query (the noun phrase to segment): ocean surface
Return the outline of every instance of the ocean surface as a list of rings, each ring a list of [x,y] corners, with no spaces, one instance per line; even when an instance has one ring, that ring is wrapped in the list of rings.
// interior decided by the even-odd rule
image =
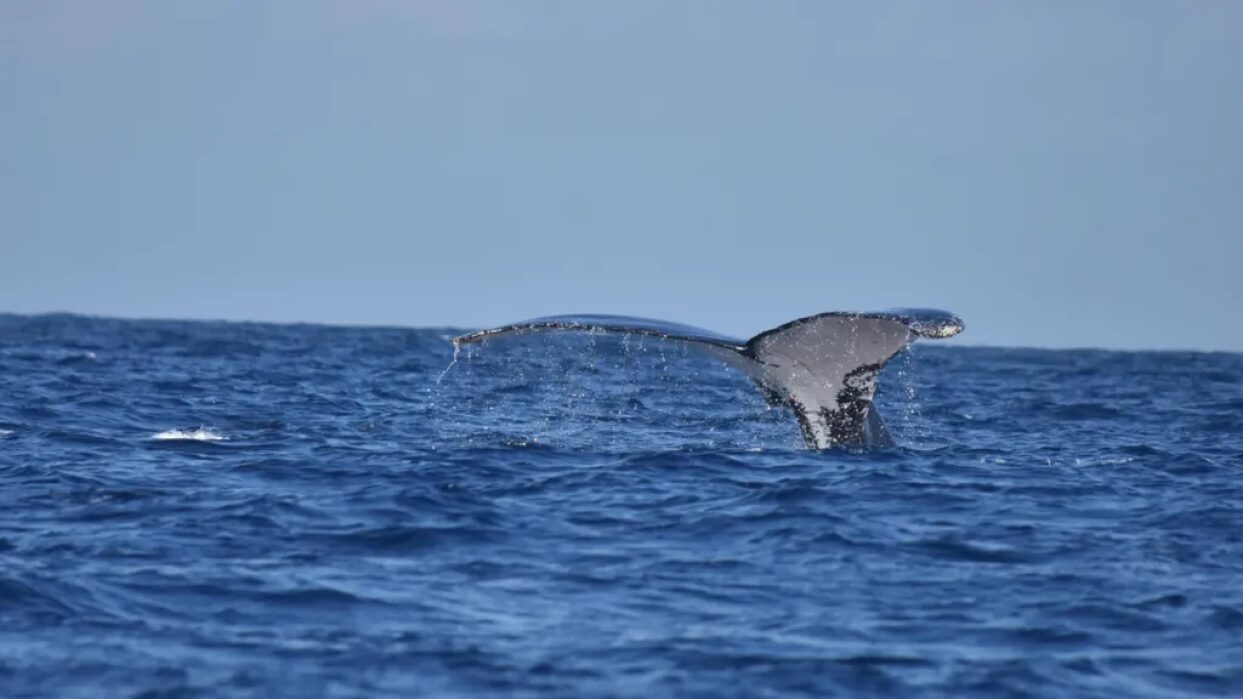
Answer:
[[[407,697],[411,696],[702,697],[1156,697],[1243,696],[1243,354],[1177,352],[1049,351],[918,344],[884,370],[878,402],[901,447],[887,450],[807,452],[791,413],[769,407],[745,377],[679,345],[645,339],[571,335],[519,338],[453,354],[451,329],[393,329],[0,315],[0,697]]]

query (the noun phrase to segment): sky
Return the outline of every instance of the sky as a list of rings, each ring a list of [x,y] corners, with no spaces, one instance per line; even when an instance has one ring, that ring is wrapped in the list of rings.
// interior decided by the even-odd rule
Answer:
[[[1243,247],[1243,2],[789,2],[298,0],[0,1],[0,313],[72,312],[116,316],[477,327],[555,313],[608,312],[663,318],[742,336],[818,311],[937,306],[957,313],[967,322],[961,343],[1045,347],[1173,348],[1242,351]]]

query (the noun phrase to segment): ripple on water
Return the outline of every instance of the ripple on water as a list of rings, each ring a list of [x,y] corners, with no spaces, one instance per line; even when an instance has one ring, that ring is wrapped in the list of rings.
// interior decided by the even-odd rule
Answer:
[[[769,408],[744,376],[658,342],[541,341],[464,353],[454,365],[448,331],[0,316],[0,696],[736,696],[1243,696],[1239,635],[1243,625],[1243,540],[1237,503],[1243,502],[1243,436],[1237,431],[1241,356],[918,347],[918,359],[886,369],[877,402],[905,446],[883,451],[806,452],[788,411]]]

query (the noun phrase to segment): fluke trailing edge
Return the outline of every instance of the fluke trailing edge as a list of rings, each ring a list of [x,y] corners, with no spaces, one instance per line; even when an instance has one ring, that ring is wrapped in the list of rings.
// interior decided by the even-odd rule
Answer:
[[[897,309],[880,312],[828,312],[794,320],[744,341],[689,326],[648,319],[609,315],[572,315],[543,317],[455,337],[455,346],[522,334],[552,331],[603,332],[647,335],[685,343],[721,359],[749,375],[771,403],[792,407],[809,448],[823,449],[838,445],[888,446],[894,443],[873,403],[876,377],[887,362],[918,338],[949,338],[964,330],[962,320],[947,312],[930,309]]]

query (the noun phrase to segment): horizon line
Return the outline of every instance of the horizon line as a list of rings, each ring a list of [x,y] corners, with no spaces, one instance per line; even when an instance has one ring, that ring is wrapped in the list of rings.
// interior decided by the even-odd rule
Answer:
[[[292,320],[242,319],[211,317],[175,317],[128,315],[116,315],[59,310],[55,311],[21,312],[0,310],[0,317],[6,316],[31,318],[61,316],[88,319],[149,322],[222,323],[283,326],[312,326],[348,329],[427,330],[472,331],[488,326],[440,324],[424,325],[405,325],[383,322],[335,322]],[[968,343],[956,338],[938,340],[936,345],[945,348],[1017,350],[1030,350],[1054,352],[1072,352],[1076,351],[1222,354],[1243,355],[1243,350],[1191,348],[1187,347],[1114,347],[1083,345],[1049,346],[1038,346],[997,343]],[[918,346],[927,347],[929,343],[922,343]]]

